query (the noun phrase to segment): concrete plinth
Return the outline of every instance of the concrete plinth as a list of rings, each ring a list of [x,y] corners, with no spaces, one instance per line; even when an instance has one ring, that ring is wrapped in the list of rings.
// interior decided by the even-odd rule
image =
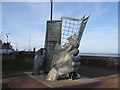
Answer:
[[[70,86],[71,88],[71,86],[82,85],[91,83],[95,83],[99,81],[98,80],[94,80],[84,76],[79,77],[81,78],[77,78],[74,80],[70,80],[66,78],[61,78],[60,80],[56,81],[47,81],[46,78],[46,74],[34,75],[32,75],[32,72],[26,72],[24,73],[35,79],[46,85],[51,88],[55,88],[64,87]]]

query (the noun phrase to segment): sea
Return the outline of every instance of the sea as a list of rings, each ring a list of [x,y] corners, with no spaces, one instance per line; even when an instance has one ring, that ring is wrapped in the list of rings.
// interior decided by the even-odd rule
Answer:
[[[120,57],[120,54],[114,53],[79,53],[80,56],[99,56],[112,57]]]

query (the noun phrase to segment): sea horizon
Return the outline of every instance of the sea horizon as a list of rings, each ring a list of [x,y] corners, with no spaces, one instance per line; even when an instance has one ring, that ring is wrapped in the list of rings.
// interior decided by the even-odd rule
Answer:
[[[119,54],[117,53],[79,53],[80,56],[99,56],[112,57],[120,57],[120,52]]]

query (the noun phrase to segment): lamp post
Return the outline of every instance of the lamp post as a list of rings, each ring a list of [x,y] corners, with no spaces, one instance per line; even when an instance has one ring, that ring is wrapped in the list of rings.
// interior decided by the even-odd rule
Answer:
[[[29,53],[31,50],[31,30],[29,30]]]
[[[11,33],[6,33],[7,41],[8,44],[8,35]]]
[[[53,8],[53,0],[50,0],[51,4],[51,10],[50,19],[52,22],[52,18]]]
[[[16,47],[16,51],[18,51],[17,44],[18,43],[15,43]]]

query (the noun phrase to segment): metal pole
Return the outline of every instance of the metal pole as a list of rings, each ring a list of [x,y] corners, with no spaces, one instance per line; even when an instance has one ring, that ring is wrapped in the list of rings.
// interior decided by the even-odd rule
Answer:
[[[8,42],[8,35],[6,33],[7,40],[7,44]]]
[[[14,43],[16,44],[16,51],[18,51],[17,44],[18,43]]]
[[[52,18],[53,8],[53,0],[49,0],[51,1],[51,14],[50,19],[52,22]]]
[[[7,44],[8,42],[8,35],[11,33],[7,33],[6,35],[7,39]]]
[[[31,30],[29,30],[29,52],[31,49]]]

